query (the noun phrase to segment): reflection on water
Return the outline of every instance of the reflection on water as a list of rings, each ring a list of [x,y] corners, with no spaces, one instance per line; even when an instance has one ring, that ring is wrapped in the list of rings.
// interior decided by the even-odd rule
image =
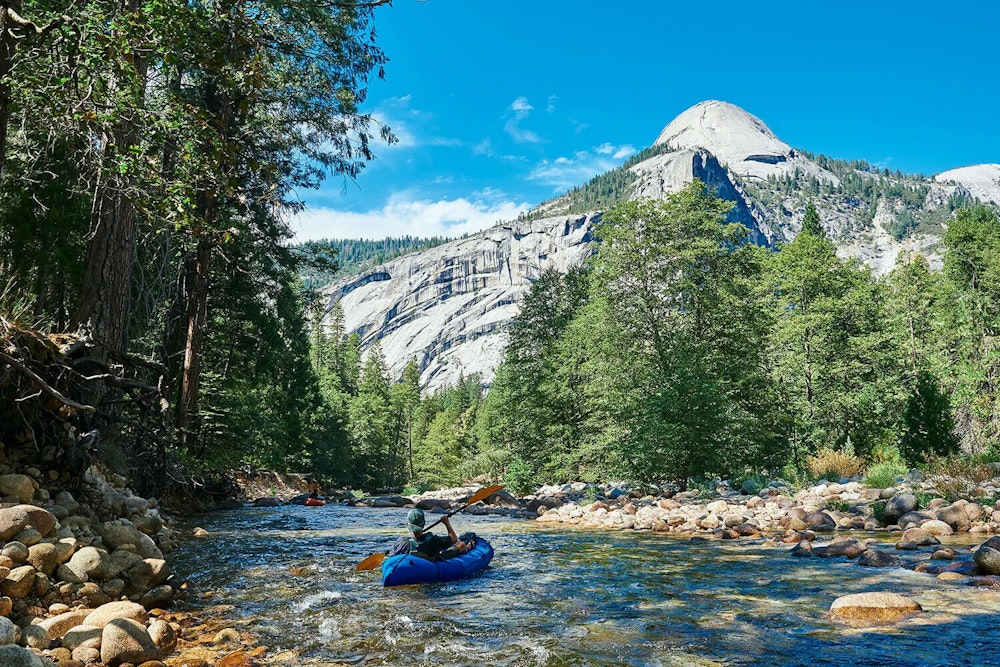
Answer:
[[[174,555],[177,570],[186,574],[205,595],[198,603],[233,605],[273,654],[291,650],[296,665],[500,665],[509,666],[634,665],[668,667],[683,665],[982,665],[1000,659],[1000,592],[940,582],[932,576],[899,569],[871,570],[840,559],[794,559],[781,547],[745,541],[688,542],[649,533],[608,533],[545,528],[532,522],[465,516],[455,519],[457,531],[472,530],[490,539],[497,551],[491,569],[468,581],[385,590],[376,571],[357,573],[352,568],[369,553],[386,550],[405,525],[404,509],[357,509],[329,506],[262,508],[212,514],[197,520],[212,536],[186,542]],[[914,597],[926,612],[893,626],[852,628],[830,618],[827,610],[837,596],[873,590],[889,590]]]

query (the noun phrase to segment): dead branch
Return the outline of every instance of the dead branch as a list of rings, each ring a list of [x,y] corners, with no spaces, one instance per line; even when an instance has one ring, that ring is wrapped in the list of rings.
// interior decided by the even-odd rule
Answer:
[[[16,359],[0,351],[0,359],[32,380],[40,389],[65,405],[86,412],[96,412],[96,409],[92,406],[82,404],[72,400],[50,386],[39,376]]]

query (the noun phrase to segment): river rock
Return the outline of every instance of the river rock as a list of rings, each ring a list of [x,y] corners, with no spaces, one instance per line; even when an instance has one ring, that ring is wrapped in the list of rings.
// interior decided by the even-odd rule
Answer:
[[[0,509],[0,544],[7,541],[22,530],[28,525],[29,518],[22,506],[16,506]]]
[[[15,644],[17,641],[18,627],[9,619],[4,617],[0,617],[0,646]]]
[[[9,542],[0,550],[0,554],[12,560],[12,563],[23,563],[27,560],[29,553],[28,547],[22,543],[14,541],[16,542]]]
[[[17,474],[9,474],[5,475],[0,475],[0,496],[5,496],[16,497],[20,503],[25,504],[30,503],[34,495],[34,482],[28,476]]]
[[[37,626],[46,630],[50,639],[57,639],[61,638],[71,629],[82,624],[92,610],[87,609],[69,611],[41,621]]]
[[[158,619],[149,624],[148,632],[151,638],[160,651],[161,656],[167,656],[175,650],[177,643],[177,638],[176,633],[171,625],[163,620]]]
[[[132,566],[126,573],[126,580],[131,586],[133,590],[145,592],[163,583],[171,574],[170,568],[163,559],[146,559]]]
[[[165,584],[154,587],[144,594],[138,602],[147,609],[151,609],[168,606],[173,599],[174,595],[174,590],[170,585]]]
[[[858,564],[862,566],[882,568],[887,567],[895,567],[900,565],[900,561],[898,557],[892,554],[876,549],[868,549],[859,557]]]
[[[37,530],[29,526],[24,529],[15,535],[12,539],[28,547],[38,544],[42,539],[42,534]]]
[[[887,501],[883,516],[886,524],[892,524],[897,523],[898,519],[904,515],[917,509],[918,505],[918,499],[913,493],[903,493],[892,497]]]
[[[144,558],[151,558],[162,559],[163,555],[149,536],[142,533],[129,522],[123,519],[116,522],[106,522],[101,526],[100,533],[103,541],[109,550],[115,550],[124,545],[133,545],[137,554]]]
[[[940,544],[940,540],[928,531],[922,528],[909,528],[904,530],[901,536],[901,541],[906,542],[910,542],[919,546],[928,546]]]
[[[912,599],[895,593],[885,592],[870,592],[847,595],[837,598],[831,606],[830,610],[832,615],[844,618],[871,621],[894,621],[916,612],[922,611],[921,606]]]
[[[505,490],[499,490],[487,498],[483,503],[493,506],[511,509],[519,509],[522,505],[515,497]]]
[[[102,633],[100,654],[101,660],[110,667],[116,667],[123,663],[129,663],[137,665],[150,660],[157,660],[160,656],[159,650],[150,636],[144,625],[128,618],[115,618],[105,625]]]
[[[836,522],[831,515],[823,511],[814,511],[806,514],[801,520],[807,525],[808,529],[819,532],[831,531],[836,528]]]
[[[133,620],[145,624],[148,620],[148,614],[142,605],[129,601],[116,601],[102,605],[89,614],[84,620],[82,624],[103,628],[112,620],[122,618]]]
[[[27,562],[31,565],[38,571],[50,576],[55,571],[59,564],[59,555],[54,545],[50,543],[41,543],[30,546]]]
[[[0,593],[13,599],[18,600],[23,598],[29,594],[34,586],[35,580],[35,570],[31,565],[14,568],[0,584]]]
[[[100,661],[100,652],[98,648],[94,648],[82,646],[72,650],[72,659],[86,665]]]
[[[10,615],[13,609],[13,600],[9,597],[4,596],[0,598],[0,617],[6,617]]]
[[[119,549],[109,555],[106,575],[108,579],[116,578],[144,559],[136,553],[127,550]]]
[[[52,640],[47,631],[42,627],[35,625],[29,625],[22,629],[21,643],[32,649],[45,650],[49,649],[52,644]]]
[[[924,523],[935,519],[934,515],[928,512],[918,511],[912,511],[901,516],[897,521],[898,526],[904,530],[911,527],[919,527]]]
[[[802,539],[791,551],[791,555],[795,557],[811,557],[813,553],[812,543]]]
[[[256,499],[252,503],[254,507],[278,507],[282,504],[280,500],[276,498],[272,497],[265,497]]]
[[[95,626],[87,625],[77,625],[66,632],[62,639],[62,645],[72,651],[79,647],[83,647],[99,649],[103,629]]]
[[[87,546],[74,553],[66,566],[82,581],[86,581],[90,579],[101,580],[107,577],[108,573],[109,555],[106,551],[91,546]]]
[[[958,557],[958,552],[951,547],[939,546],[933,553],[931,557],[934,560],[953,560]]]
[[[432,498],[425,498],[416,503],[416,508],[424,510],[431,510],[437,508],[442,509],[446,511],[451,509],[451,503],[448,499]]]
[[[953,534],[953,530],[951,526],[943,521],[939,520],[932,520],[921,524],[920,529],[934,536],[947,536]]]
[[[51,667],[52,663],[34,654],[28,650],[17,646],[9,645],[7,646],[0,646],[0,664],[4,667]]]
[[[984,543],[973,553],[973,559],[980,570],[984,573],[990,575],[1000,575],[1000,551]]]
[[[967,502],[963,501],[957,501],[949,505],[938,508],[935,512],[937,519],[945,523],[956,532],[967,531],[971,525],[971,521],[966,511]]]
[[[815,547],[814,550],[817,555],[828,557],[845,556],[850,559],[855,558],[867,550],[867,546],[858,540],[854,539],[845,539],[841,540],[836,540],[822,547]]]

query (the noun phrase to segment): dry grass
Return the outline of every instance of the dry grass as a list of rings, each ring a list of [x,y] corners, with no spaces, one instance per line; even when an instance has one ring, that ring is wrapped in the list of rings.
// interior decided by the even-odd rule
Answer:
[[[855,477],[865,469],[864,461],[860,457],[829,449],[823,448],[806,460],[806,466],[813,479],[838,479]]]

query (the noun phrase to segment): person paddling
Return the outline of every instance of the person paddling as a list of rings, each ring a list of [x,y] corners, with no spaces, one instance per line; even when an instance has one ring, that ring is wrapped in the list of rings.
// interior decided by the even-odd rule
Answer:
[[[405,539],[409,554],[422,557],[431,560],[445,560],[466,553],[474,546],[474,534],[464,533],[460,538],[455,532],[447,515],[440,520],[447,530],[447,535],[436,535],[424,531],[425,521],[425,515],[422,509],[411,509],[407,515],[407,521],[411,536],[408,540],[404,537],[397,542],[397,547],[392,550],[402,552],[403,543]]]

